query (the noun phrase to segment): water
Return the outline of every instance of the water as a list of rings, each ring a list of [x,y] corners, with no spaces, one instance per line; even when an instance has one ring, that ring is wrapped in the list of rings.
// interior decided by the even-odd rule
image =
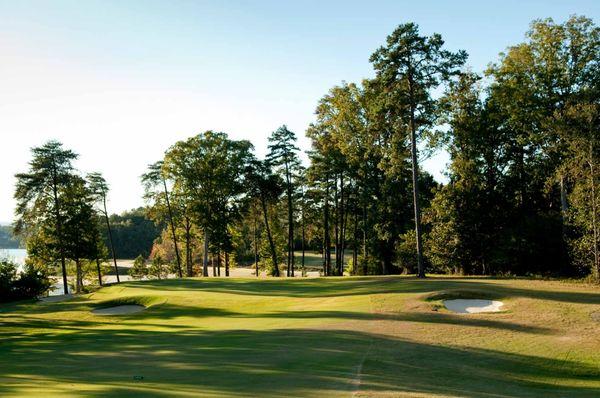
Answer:
[[[6,258],[15,262],[20,265],[20,269],[24,264],[25,260],[27,256],[27,253],[25,249],[0,249],[0,258]]]
[[[6,258],[13,261],[18,264],[18,272],[22,271],[27,255],[27,251],[24,249],[0,249],[0,258]],[[55,283],[49,292],[49,295],[53,296],[56,295],[63,295],[63,287],[62,282],[58,281],[59,282]]]

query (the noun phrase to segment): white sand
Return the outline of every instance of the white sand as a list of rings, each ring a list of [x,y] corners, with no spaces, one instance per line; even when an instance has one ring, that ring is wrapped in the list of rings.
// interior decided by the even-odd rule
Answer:
[[[121,305],[107,308],[97,309],[93,310],[92,313],[98,315],[121,315],[135,313],[142,311],[146,309],[146,307],[139,305]]]
[[[499,301],[476,299],[456,299],[452,300],[445,300],[444,303],[445,307],[449,310],[458,313],[466,314],[469,313],[476,313],[497,312],[501,311],[501,307],[504,305],[503,302]]]

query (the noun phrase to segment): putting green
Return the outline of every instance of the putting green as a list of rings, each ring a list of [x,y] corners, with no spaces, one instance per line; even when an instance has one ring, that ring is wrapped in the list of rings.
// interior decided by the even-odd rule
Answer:
[[[365,277],[282,280],[226,279],[192,279],[125,283],[108,287],[89,295],[52,303],[17,303],[0,305],[0,397],[35,396],[147,397],[190,396],[285,397],[301,396],[512,397],[600,397],[600,330],[590,314],[600,310],[600,292],[597,286],[549,281],[437,277],[424,280],[402,277]],[[452,313],[430,299],[438,292],[462,291],[483,291],[507,304],[508,311],[464,316]],[[110,305],[146,305],[146,311],[116,316],[96,316],[90,311]]]

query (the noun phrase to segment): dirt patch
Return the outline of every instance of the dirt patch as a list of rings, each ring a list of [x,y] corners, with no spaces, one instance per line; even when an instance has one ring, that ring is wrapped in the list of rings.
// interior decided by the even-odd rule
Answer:
[[[120,305],[111,307],[103,308],[92,310],[92,313],[96,315],[123,315],[135,313],[140,312],[146,309],[146,307],[141,305],[131,304],[126,305]]]
[[[600,311],[595,311],[597,312],[592,312],[590,315],[591,319],[595,321],[600,323]]]

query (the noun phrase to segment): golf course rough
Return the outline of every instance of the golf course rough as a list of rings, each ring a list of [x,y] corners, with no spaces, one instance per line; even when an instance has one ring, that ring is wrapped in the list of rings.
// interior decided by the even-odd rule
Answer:
[[[92,310],[92,313],[96,315],[126,315],[135,313],[140,312],[146,309],[144,306],[135,304],[127,304],[125,305],[120,305],[104,308],[100,308]]]
[[[470,397],[493,396],[518,397],[600,397],[600,343],[598,325],[589,314],[600,310],[600,293],[597,286],[540,280],[434,277],[423,280],[407,277],[334,277],[292,280],[280,279],[259,280],[214,278],[129,282],[107,287],[94,293],[55,303],[24,302],[0,305],[0,397],[134,397],[201,396],[322,397]],[[446,310],[432,311],[432,304],[450,298],[433,296],[456,291],[488,292],[486,299],[504,301],[512,310],[463,316]],[[143,305],[147,310],[120,316],[97,316],[91,311],[118,305]]]

